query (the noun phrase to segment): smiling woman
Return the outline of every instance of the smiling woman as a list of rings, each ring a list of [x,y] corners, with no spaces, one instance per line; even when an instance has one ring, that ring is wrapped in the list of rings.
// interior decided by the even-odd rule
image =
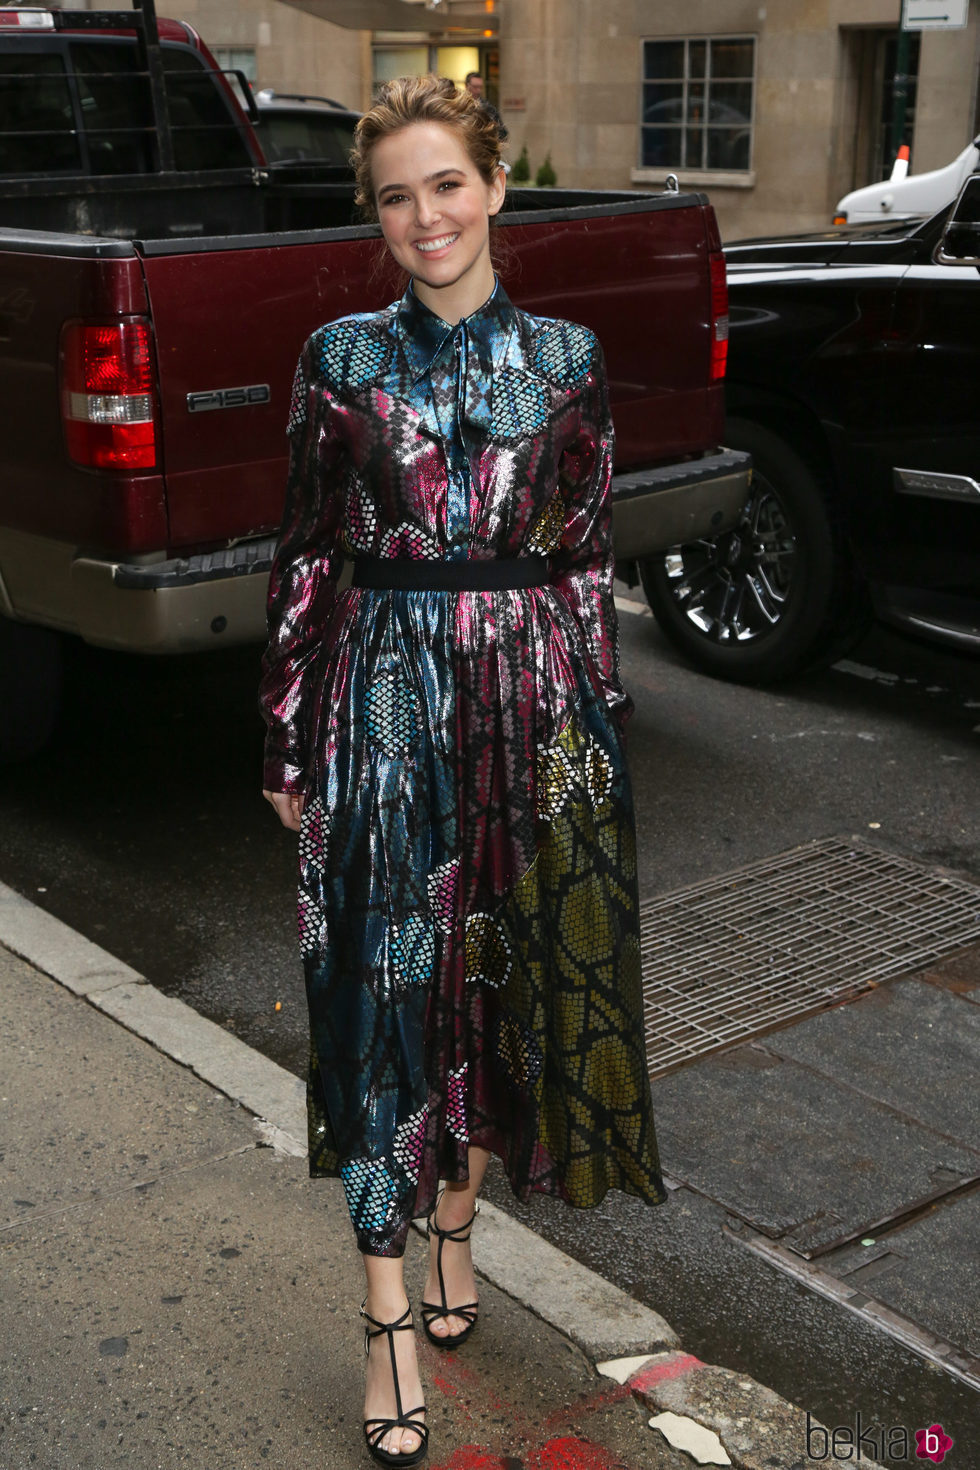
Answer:
[[[389,82],[355,132],[360,203],[377,214],[389,252],[411,277],[403,298],[381,312],[354,314],[320,328],[307,342],[295,378],[285,521],[270,581],[269,633],[261,698],[268,728],[265,792],[286,826],[300,832],[300,930],[312,1032],[308,1093],[311,1175],[341,1177],[367,1277],[365,1439],[376,1461],[408,1467],[425,1454],[428,1432],[401,1263],[411,1218],[428,1214],[429,1272],[421,1305],[422,1326],[435,1347],[460,1347],[477,1324],[476,1284],[468,1241],[490,1152],[499,1155],[519,1199],[537,1191],[589,1208],[616,1187],[655,1205],[665,1200],[644,1059],[634,821],[623,728],[633,705],[619,679],[611,530],[612,429],[601,348],[587,328],[517,311],[493,273],[488,236],[506,193],[497,124],[478,100],[429,76]],[[344,555],[354,556],[353,586],[337,588]]]
[[[379,218],[386,243],[395,261],[413,277],[417,295],[445,321],[454,323],[480,306],[493,291],[494,279],[489,247],[489,220],[499,212],[505,197],[505,173],[501,160],[499,128],[492,113],[446,79],[411,77],[389,86],[358,125],[356,136],[357,202],[369,216]]]
[[[371,169],[382,232],[394,260],[413,277],[414,293],[445,322],[456,323],[479,307],[493,293],[494,281],[489,245],[489,221],[502,207],[505,189],[504,171],[497,169],[491,182],[486,182],[454,130],[441,122],[424,122],[377,141],[371,156]]]

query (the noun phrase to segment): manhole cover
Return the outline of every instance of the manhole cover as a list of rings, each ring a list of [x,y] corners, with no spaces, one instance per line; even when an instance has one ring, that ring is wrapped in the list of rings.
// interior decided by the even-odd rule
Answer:
[[[980,938],[980,888],[898,857],[838,838],[810,844],[641,904],[641,932],[648,1063],[651,1077],[662,1075],[691,1060],[844,1000],[891,976],[906,973]]]

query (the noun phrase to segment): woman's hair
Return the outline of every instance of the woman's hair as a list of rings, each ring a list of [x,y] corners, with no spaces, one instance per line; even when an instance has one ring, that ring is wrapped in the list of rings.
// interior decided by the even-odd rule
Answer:
[[[422,77],[402,77],[384,83],[373,105],[356,124],[351,160],[356,179],[355,203],[371,217],[377,217],[371,173],[371,156],[376,143],[414,123],[435,122],[448,126],[457,134],[470,159],[487,184],[491,184],[502,165],[501,152],[502,133],[499,117],[494,110],[448,79],[430,74]]]

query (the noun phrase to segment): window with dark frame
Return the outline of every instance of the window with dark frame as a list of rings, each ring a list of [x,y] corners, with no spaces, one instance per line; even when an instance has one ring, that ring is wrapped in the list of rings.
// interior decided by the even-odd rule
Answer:
[[[746,172],[751,168],[755,64],[755,38],[742,36],[647,40],[643,42],[643,86],[641,132],[641,167]]]

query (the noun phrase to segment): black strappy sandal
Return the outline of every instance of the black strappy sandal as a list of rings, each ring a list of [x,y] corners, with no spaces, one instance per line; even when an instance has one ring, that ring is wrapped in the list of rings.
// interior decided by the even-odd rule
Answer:
[[[447,1349],[459,1347],[470,1337],[478,1321],[478,1302],[472,1302],[459,1306],[450,1307],[447,1300],[442,1267],[442,1254],[445,1241],[462,1244],[469,1240],[472,1227],[479,1211],[479,1203],[469,1221],[454,1230],[441,1230],[435,1222],[438,1200],[433,1215],[428,1219],[426,1228],[427,1238],[434,1236],[438,1239],[437,1256],[436,1260],[441,1299],[441,1305],[421,1301],[421,1312],[424,1330],[430,1342],[438,1348]],[[430,1324],[436,1320],[451,1316],[462,1318],[469,1324],[458,1334],[437,1335],[432,1332]]]
[[[363,1303],[359,1313],[372,1327],[365,1327],[365,1354],[369,1355],[371,1339],[387,1334],[398,1416],[391,1418],[373,1418],[365,1420],[363,1425],[366,1444],[372,1458],[384,1466],[397,1467],[408,1467],[416,1465],[425,1457],[428,1449],[428,1425],[415,1417],[425,1413],[425,1407],[421,1406],[407,1411],[403,1410],[395,1353],[394,1332],[401,1330],[413,1330],[414,1325],[410,1305],[396,1321],[386,1324],[378,1321],[368,1314]],[[394,1428],[407,1429],[419,1435],[421,1442],[415,1450],[407,1452],[391,1452],[380,1447],[380,1441]]]

